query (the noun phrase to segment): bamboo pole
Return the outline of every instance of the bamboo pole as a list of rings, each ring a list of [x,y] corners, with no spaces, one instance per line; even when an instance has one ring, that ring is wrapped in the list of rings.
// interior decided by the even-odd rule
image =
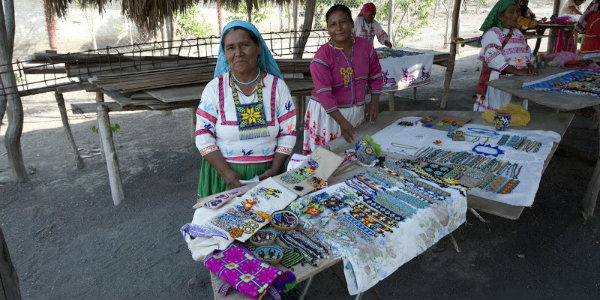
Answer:
[[[115,150],[108,112],[108,108],[101,103],[104,102],[104,96],[103,92],[99,91],[96,94],[96,102],[98,102],[97,110],[98,112],[98,130],[100,135],[101,143],[106,163],[113,202],[115,206],[120,204],[125,197],[122,181],[120,174],[117,154]]]
[[[83,161],[79,154],[69,123],[65,105],[63,94],[56,91],[55,96],[59,110],[64,130],[72,152],[74,154],[77,168],[79,169],[83,168]]]

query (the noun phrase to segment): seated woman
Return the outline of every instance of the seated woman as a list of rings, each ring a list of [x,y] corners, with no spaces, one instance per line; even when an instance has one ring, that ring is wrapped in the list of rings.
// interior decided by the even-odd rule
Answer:
[[[537,22],[535,19],[535,14],[528,8],[529,0],[520,0],[520,15],[518,18],[517,23],[517,27],[520,31],[524,32],[527,30],[533,30],[537,26]]]
[[[497,110],[501,107],[509,103],[511,99],[511,95],[494,88],[487,86],[487,81],[497,79],[502,75],[508,74],[521,75],[528,75],[537,74],[534,64],[534,59],[523,35],[516,27],[517,23],[517,19],[520,13],[520,6],[513,0],[500,0],[492,9],[486,18],[480,30],[485,32],[482,38],[482,49],[480,53],[479,59],[483,61],[482,70],[474,99],[474,111]],[[527,102],[524,100],[523,107],[527,110]]]
[[[373,45],[374,37],[377,37],[379,43],[386,46],[390,48],[392,47],[389,36],[383,29],[379,23],[379,22],[375,20],[376,11],[376,7],[373,3],[369,2],[364,4],[362,8],[354,22],[354,32],[355,36],[364,38],[370,41],[371,45]]]
[[[198,188],[198,196],[203,197],[241,186],[240,180],[248,180],[258,175],[260,180],[279,174],[296,141],[296,114],[293,100],[278,67],[259,32],[252,24],[242,21],[233,21],[226,25],[221,36],[219,54],[213,78],[204,89],[196,114],[197,119],[195,143],[203,158]]]
[[[353,36],[353,24],[350,9],[343,5],[335,5],[330,8],[326,14],[327,29],[330,36],[330,41],[319,48],[310,65],[310,69],[314,86],[305,116],[303,152],[307,154],[341,136],[349,143],[354,140],[354,128],[365,122],[365,104],[366,86],[368,85],[371,96],[371,100],[366,110],[368,120],[373,123],[378,116],[379,106],[379,98],[383,82],[378,56],[369,41],[363,38]]]
[[[584,28],[585,30],[579,32],[583,32],[583,43],[581,48],[581,52],[584,58],[588,58],[600,56],[600,0],[594,0],[588,7],[585,12],[579,20],[578,24],[575,26],[576,30],[580,31],[580,28]]]

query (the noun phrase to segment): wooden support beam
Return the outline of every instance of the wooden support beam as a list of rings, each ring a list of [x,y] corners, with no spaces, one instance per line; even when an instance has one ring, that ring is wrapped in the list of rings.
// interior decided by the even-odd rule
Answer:
[[[450,45],[450,55],[445,74],[444,86],[443,93],[440,105],[441,110],[446,108],[446,107],[450,84],[452,77],[455,65],[455,60],[457,45],[451,42]],[[452,17],[452,23],[451,40],[458,36],[458,21],[460,10],[461,0],[455,0],[454,3]]]
[[[98,115],[98,126],[101,143],[107,167],[112,198],[115,206],[120,204],[125,197],[122,181],[120,174],[117,154],[114,145],[112,132],[110,126],[110,121],[107,107],[99,103],[97,107]],[[104,94],[99,91],[96,94],[96,101],[100,103],[104,101]]]
[[[55,99],[56,99],[61,118],[66,137],[72,152],[75,157],[76,165],[78,169],[83,169],[83,161],[79,154],[70,126],[66,110],[64,98],[62,94],[63,93],[55,92]]]

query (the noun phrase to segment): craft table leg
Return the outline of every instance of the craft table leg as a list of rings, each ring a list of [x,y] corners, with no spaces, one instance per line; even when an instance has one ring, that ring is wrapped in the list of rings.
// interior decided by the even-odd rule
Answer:
[[[450,240],[454,247],[457,253],[460,253],[460,250],[455,238],[454,237],[452,233],[449,233]]]
[[[585,213],[591,216],[593,216],[598,196],[600,189],[600,158],[599,154],[590,182],[588,184],[584,197],[582,201],[582,205]],[[598,132],[600,136],[600,127],[597,128]]]
[[[394,94],[393,92],[389,92],[388,95],[389,107],[389,111],[394,111],[395,109],[395,103]]]
[[[103,93],[98,91],[96,94],[96,101],[99,103],[97,108],[98,114],[98,129],[105,160],[106,161],[112,198],[115,206],[120,204],[125,197],[122,181],[120,174],[117,154],[115,150],[108,112],[108,108],[100,103],[104,102],[104,97]]]
[[[77,168],[79,169],[83,168],[83,161],[78,152],[78,150],[75,142],[73,136],[68,119],[63,94],[55,91],[55,96],[61,117],[63,125],[64,130],[72,152],[74,154]]]
[[[486,220],[479,214],[477,212],[474,208],[469,208],[469,210],[474,216],[475,214],[475,217],[479,219],[481,222],[486,223]]]
[[[306,286],[304,287],[302,292],[299,298],[299,300],[303,300],[307,293],[314,278],[314,276],[311,276],[307,281]]]
[[[415,100],[417,100],[417,87],[414,87],[413,90],[413,100],[417,101]]]
[[[362,293],[358,293],[355,298],[355,300],[360,300],[361,299],[363,294]]]

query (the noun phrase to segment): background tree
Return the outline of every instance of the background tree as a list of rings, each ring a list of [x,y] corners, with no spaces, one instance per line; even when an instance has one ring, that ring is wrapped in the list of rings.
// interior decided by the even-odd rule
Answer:
[[[2,5],[0,8],[0,110],[0,127],[7,108],[9,108],[8,119],[8,125],[5,137],[5,144],[8,155],[9,163],[14,174],[17,178],[18,183],[26,182],[28,178],[23,159],[20,139],[21,139],[23,124],[23,108],[20,98],[18,94],[16,78],[13,71],[12,59],[14,42],[15,28],[14,5],[13,0],[2,0]]]

